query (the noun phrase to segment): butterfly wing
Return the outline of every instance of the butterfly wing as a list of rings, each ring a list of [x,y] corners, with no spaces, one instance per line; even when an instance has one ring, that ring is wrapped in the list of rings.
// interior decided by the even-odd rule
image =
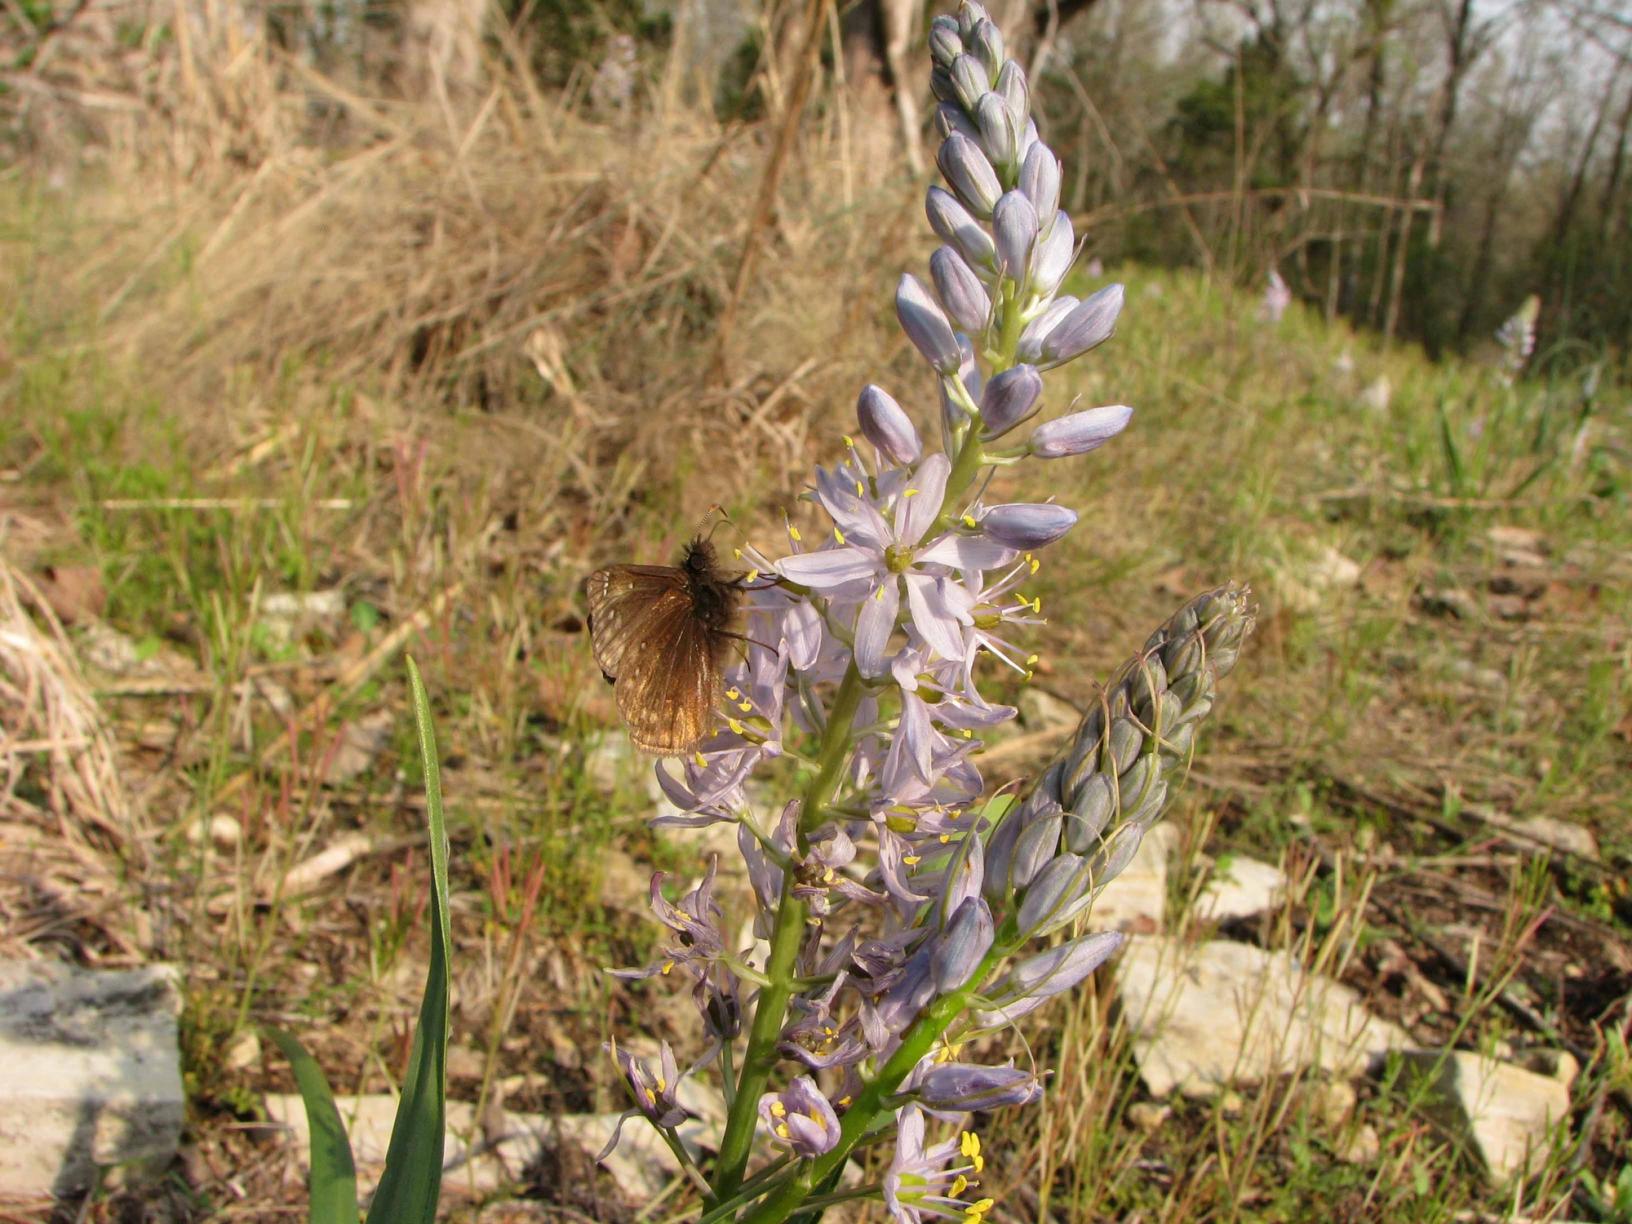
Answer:
[[[689,750],[706,735],[720,685],[716,633],[700,620],[683,574],[678,569],[650,566],[617,566],[595,572],[587,583],[592,643],[597,664],[615,684],[615,699],[634,744],[643,751],[671,755]]]

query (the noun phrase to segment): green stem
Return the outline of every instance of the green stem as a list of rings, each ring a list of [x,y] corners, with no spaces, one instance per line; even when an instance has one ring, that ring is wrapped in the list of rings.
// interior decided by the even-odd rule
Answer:
[[[719,1199],[729,1198],[740,1184],[750,1155],[759,1101],[777,1059],[776,1046],[794,987],[794,970],[798,952],[806,932],[806,905],[794,895],[795,881],[793,870],[785,870],[765,973],[769,983],[759,990],[736,1091],[721,1144],[716,1168],[715,1189]],[[815,827],[835,794],[851,747],[853,722],[866,686],[852,661],[835,695],[823,734],[817,772],[803,791],[800,814],[800,843],[807,829]]]

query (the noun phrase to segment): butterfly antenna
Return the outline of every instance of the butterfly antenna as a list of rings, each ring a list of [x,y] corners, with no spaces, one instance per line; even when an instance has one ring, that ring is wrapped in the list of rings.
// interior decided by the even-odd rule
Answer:
[[[715,530],[723,523],[733,522],[722,504],[713,503],[698,524],[694,534],[700,538],[711,541]],[[704,528],[708,529],[705,537]]]

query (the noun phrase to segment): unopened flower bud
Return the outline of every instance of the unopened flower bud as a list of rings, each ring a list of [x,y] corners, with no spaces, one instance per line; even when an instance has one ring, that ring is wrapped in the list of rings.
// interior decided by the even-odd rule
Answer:
[[[1126,936],[1119,932],[1100,932],[1091,934],[1036,955],[1014,966],[1002,981],[988,993],[995,1005],[992,1010],[976,1013],[976,1023],[984,1027],[1009,1022],[1034,1009],[1049,999],[1076,986],[1123,945]]]
[[[970,41],[973,53],[987,73],[988,82],[996,80],[1006,58],[1003,36],[997,24],[988,19],[977,23]]]
[[[993,208],[1002,193],[1001,185],[991,164],[975,142],[955,132],[943,141],[937,153],[937,163],[949,185],[958,198],[977,218],[984,220],[991,217]]]
[[[928,38],[928,43],[933,62],[936,66],[948,68],[957,56],[965,51],[959,32],[956,19],[948,15],[940,15],[932,21]]]
[[[1032,292],[1040,294],[1052,293],[1064,279],[1075,256],[1073,228],[1067,214],[1061,210],[1054,213],[1053,224],[1045,229],[1042,237],[1033,249],[1031,284]]]
[[[982,64],[972,54],[961,54],[954,59],[950,67],[956,102],[972,115],[976,110],[980,98],[990,90],[991,78]]]
[[[1059,814],[1039,818],[1023,828],[1015,844],[1010,864],[1010,882],[1017,891],[1029,887],[1043,869],[1056,856],[1063,822]]]
[[[990,297],[973,270],[958,252],[949,246],[941,246],[930,257],[930,271],[941,303],[959,328],[970,334],[977,334],[986,328],[991,312]]]
[[[995,249],[991,236],[968,211],[948,192],[939,187],[930,187],[926,199],[926,213],[932,229],[945,242],[951,245],[962,254],[966,262],[976,269],[992,267],[995,261]]]
[[[914,1078],[913,1091],[925,1108],[931,1111],[968,1113],[1033,1103],[1042,1097],[1042,1087],[1030,1072],[1013,1066],[995,1067],[958,1063],[932,1063]]]
[[[1034,366],[1021,364],[995,375],[986,386],[981,403],[981,413],[985,437],[989,439],[1000,436],[1024,421],[1036,412],[1040,404],[1044,381]]]
[[[993,216],[993,229],[999,274],[1023,284],[1030,262],[1032,249],[1038,234],[1038,222],[1037,215],[1029,200],[1019,191],[1009,191],[997,201]]]
[[[1032,202],[1047,231],[1051,232],[1055,214],[1058,209],[1062,177],[1060,161],[1046,145],[1038,143],[1029,150],[1021,164],[1017,186]]]
[[[945,994],[961,988],[967,983],[990,949],[995,936],[995,925],[991,911],[985,900],[978,896],[970,896],[959,905],[935,944],[931,959],[931,970],[938,993]]]
[[[1019,145],[1019,157],[1022,162],[1029,154],[1032,148],[1041,143],[1035,120],[1028,119],[1024,126]]]
[[[979,146],[995,167],[1010,168],[1016,166],[1019,137],[1019,128],[1005,100],[995,92],[988,92],[980,98],[974,110],[975,122],[979,135]]]
[[[1003,97],[1015,121],[1017,131],[1022,131],[1029,117],[1029,87],[1023,70],[1016,61],[1010,60],[1003,64],[994,84],[994,90]]]
[[[955,374],[959,367],[961,352],[949,322],[921,282],[909,274],[902,274],[896,294],[896,308],[899,321],[908,338],[929,363],[942,374]]]
[[[1034,319],[1022,331],[1017,348],[1017,355],[1020,360],[1030,363],[1040,361],[1048,334],[1057,326],[1079,305],[1078,299],[1066,293],[1056,298]]]
[[[1062,538],[1078,521],[1077,513],[1067,507],[1051,503],[1016,503],[991,507],[980,519],[981,529],[990,537],[1007,546],[1024,551],[1039,549]]]
[[[1114,284],[1087,297],[1048,334],[1043,344],[1043,358],[1056,366],[1098,346],[1112,335],[1123,303],[1124,290],[1122,284]]]
[[[861,391],[857,405],[858,422],[863,436],[895,464],[904,466],[916,462],[921,453],[921,441],[912,420],[893,397],[876,385],[869,384]]]
[[[1017,915],[1019,929],[1028,935],[1045,935],[1067,923],[1090,902],[1092,895],[1088,866],[1080,856],[1063,852],[1047,863],[1026,891]]]
[[[957,92],[950,73],[949,69],[937,65],[931,68],[930,83],[933,96],[940,102],[950,104],[957,104]]]
[[[980,138],[979,129],[967,113],[954,102],[942,102],[937,107],[935,117],[935,125],[942,138],[958,133],[978,143]]]
[[[1031,453],[1042,458],[1056,458],[1085,453],[1096,449],[1125,428],[1131,418],[1132,408],[1121,405],[1113,405],[1078,412],[1046,422],[1034,431],[1029,442]]]
[[[972,40],[974,33],[980,22],[990,20],[987,10],[974,0],[963,0],[959,7],[958,20],[961,37],[967,42]]]

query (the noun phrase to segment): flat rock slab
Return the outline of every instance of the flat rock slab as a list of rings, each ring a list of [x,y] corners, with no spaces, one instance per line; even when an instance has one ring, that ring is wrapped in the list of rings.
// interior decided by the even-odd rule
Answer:
[[[1468,1143],[1479,1156],[1492,1182],[1505,1184],[1530,1166],[1538,1166],[1546,1156],[1551,1128],[1569,1117],[1570,1101],[1567,1077],[1545,1075],[1468,1051],[1413,1050],[1404,1054],[1407,1075],[1427,1090],[1429,1110],[1439,1124]]]
[[[1233,856],[1215,869],[1196,902],[1197,916],[1204,920],[1221,922],[1254,916],[1281,905],[1285,897],[1287,882],[1284,872],[1276,866],[1245,856]]]
[[[119,971],[80,969],[55,962],[0,961],[0,1142],[0,1197],[30,1199],[71,1194],[90,1186],[98,1166],[168,1163],[177,1150],[186,1111],[176,1031],[181,998],[174,970],[166,965]]]
[[[1163,1096],[1176,1089],[1187,1096],[1210,1096],[1232,1085],[1260,1082],[1275,1075],[1311,1067],[1339,1076],[1358,1076],[1390,1050],[1412,1044],[1403,1029],[1368,1013],[1355,990],[1303,969],[1288,954],[1230,941],[1213,941],[1191,946],[1169,937],[1135,935],[1114,963],[1121,1006],[1133,1036],[1133,1051],[1142,1078],[1152,1095]]]

